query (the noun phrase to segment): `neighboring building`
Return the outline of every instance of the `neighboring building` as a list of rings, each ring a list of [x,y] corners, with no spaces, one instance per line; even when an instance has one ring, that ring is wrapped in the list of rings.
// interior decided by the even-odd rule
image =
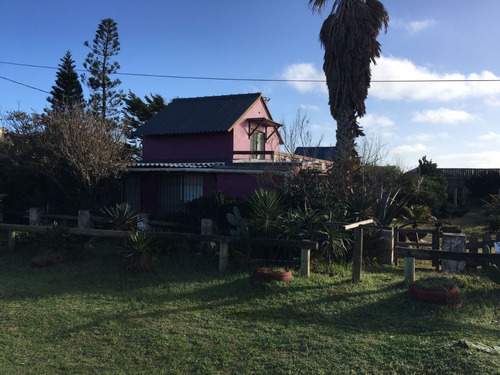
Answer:
[[[203,196],[209,196],[218,191],[225,191],[236,197],[242,197],[257,188],[260,177],[270,172],[279,172],[275,175],[282,176],[297,164],[290,162],[277,162],[274,156],[279,154],[279,148],[282,141],[279,131],[280,124],[273,121],[265,100],[261,93],[174,99],[160,112],[139,129],[138,134],[142,137],[143,159],[129,168],[124,187],[124,199],[135,208],[144,211],[158,211],[169,212],[178,211],[182,203]]]
[[[297,147],[294,152],[295,155],[303,156],[309,158],[319,159],[327,161],[333,162],[335,153],[335,147],[331,146],[327,147],[321,147]]]

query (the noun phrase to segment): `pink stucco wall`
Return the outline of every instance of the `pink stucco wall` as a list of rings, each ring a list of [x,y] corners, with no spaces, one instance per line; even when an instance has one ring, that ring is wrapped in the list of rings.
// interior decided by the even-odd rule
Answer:
[[[244,197],[256,189],[258,185],[256,176],[251,174],[217,174],[217,187],[219,191],[224,191],[228,192],[231,196],[236,197]]]
[[[232,159],[233,135],[229,132],[225,133],[215,133],[201,134],[158,136],[145,136],[143,140],[143,160],[197,160],[205,158],[208,159]]]
[[[269,114],[261,100],[259,100],[254,105],[246,114],[239,123],[234,126],[233,133],[233,142],[235,151],[250,151],[250,140],[248,134],[248,123],[247,118],[264,118],[271,119]],[[279,138],[277,134],[273,134],[265,144],[265,151],[279,151]],[[248,159],[248,155],[235,155],[234,159]],[[264,127],[260,127],[256,130],[265,133],[266,129]],[[267,132],[268,137],[273,130],[274,129],[268,127]],[[266,155],[265,159],[270,159],[271,155]],[[253,123],[252,126],[256,126]]]

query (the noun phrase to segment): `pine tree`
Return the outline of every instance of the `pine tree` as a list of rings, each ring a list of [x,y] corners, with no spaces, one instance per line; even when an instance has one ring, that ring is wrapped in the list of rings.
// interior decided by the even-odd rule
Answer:
[[[56,75],[55,85],[52,87],[51,96],[46,99],[51,105],[52,111],[66,112],[70,109],[80,105],[84,103],[83,91],[75,69],[74,60],[72,59],[71,52],[67,51],[63,58],[61,58],[61,64],[59,64],[59,69]]]
[[[130,91],[124,101],[125,102],[124,113],[125,121],[131,134],[132,134],[142,125],[156,114],[166,107],[165,99],[159,94],[151,94],[144,97],[145,101]]]
[[[127,131],[129,142],[133,149],[134,158],[139,158],[140,152],[140,145],[141,141],[139,137],[136,136],[137,129],[159,112],[166,107],[165,99],[159,94],[154,94],[146,95],[144,101],[129,90],[129,92],[126,98],[124,98],[125,105],[123,110],[124,114],[124,124],[127,128]]]
[[[103,120],[108,119],[117,120],[119,116],[119,109],[122,103],[123,97],[122,91],[113,89],[122,83],[119,79],[112,79],[111,76],[121,68],[117,61],[111,61],[112,57],[117,55],[120,50],[120,46],[116,22],[109,18],[101,21],[92,44],[87,41],[83,44],[91,50],[88,54],[86,59],[83,65],[90,75],[88,78],[84,73],[81,78],[89,88],[91,92],[90,103],[95,113],[99,115]]]

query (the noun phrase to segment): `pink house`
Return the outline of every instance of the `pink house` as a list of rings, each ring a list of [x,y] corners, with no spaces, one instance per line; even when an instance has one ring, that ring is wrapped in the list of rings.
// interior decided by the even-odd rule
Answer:
[[[124,188],[125,200],[135,208],[144,211],[159,211],[170,212],[179,210],[182,203],[203,196],[209,196],[218,191],[224,191],[236,197],[241,197],[246,195],[258,186],[259,177],[269,171],[283,171],[289,167],[282,163],[274,163],[274,155],[278,153],[282,140],[278,131],[281,124],[274,122],[266,104],[266,100],[261,93],[244,94],[191,98],[180,98],[172,100],[165,109],[160,112],[141,127],[138,132],[142,137],[143,159],[130,167]]]

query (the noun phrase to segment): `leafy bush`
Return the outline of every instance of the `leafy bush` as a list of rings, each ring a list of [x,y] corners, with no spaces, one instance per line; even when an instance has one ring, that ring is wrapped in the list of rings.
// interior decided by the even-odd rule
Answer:
[[[483,200],[483,213],[485,217],[488,224],[488,230],[494,232],[500,230],[500,200],[498,195],[491,194],[488,200]]]
[[[351,241],[348,233],[339,227],[334,225],[328,221],[328,216],[317,210],[289,210],[285,216],[281,219],[281,238],[287,239],[310,240],[319,242],[319,249],[324,257],[330,262],[334,259],[338,259],[344,257],[350,248],[349,244]]]

